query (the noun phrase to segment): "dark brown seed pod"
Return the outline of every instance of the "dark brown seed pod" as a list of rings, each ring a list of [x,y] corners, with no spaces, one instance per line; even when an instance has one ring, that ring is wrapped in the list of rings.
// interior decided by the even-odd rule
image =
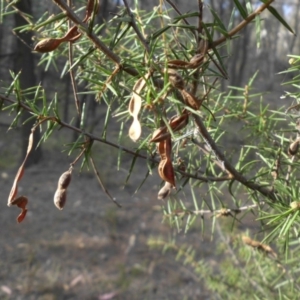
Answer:
[[[57,189],[54,196],[54,203],[56,207],[60,210],[62,210],[64,208],[66,201],[66,189]]]
[[[197,98],[185,90],[184,89],[180,91],[183,98],[186,104],[192,108],[196,110],[198,110],[200,106],[200,104]]]
[[[71,181],[71,170],[69,170],[65,172],[60,176],[58,183],[58,189],[66,189],[69,185]]]

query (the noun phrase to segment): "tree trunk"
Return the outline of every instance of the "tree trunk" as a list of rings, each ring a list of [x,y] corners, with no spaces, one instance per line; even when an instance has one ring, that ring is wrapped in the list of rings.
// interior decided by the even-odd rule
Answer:
[[[18,31],[17,35],[18,37],[16,45],[17,48],[14,68],[16,73],[21,71],[20,80],[20,85],[22,90],[32,87],[36,85],[36,80],[34,70],[34,60],[31,47],[30,46],[32,43],[32,36],[31,32],[25,32],[19,33]],[[27,151],[28,141],[31,129],[35,122],[35,119],[30,121],[21,126],[22,152],[22,160],[25,156]],[[41,148],[36,149],[36,147],[40,137],[39,130],[36,130],[34,134],[34,140],[33,149],[27,161],[26,166],[38,163],[41,157],[42,153]],[[20,11],[25,13],[31,15],[31,2],[32,1],[28,0],[17,1],[16,6]],[[26,20],[18,13],[15,13],[15,27],[23,26],[27,24]],[[22,124],[31,116],[28,112],[24,112],[21,118]]]

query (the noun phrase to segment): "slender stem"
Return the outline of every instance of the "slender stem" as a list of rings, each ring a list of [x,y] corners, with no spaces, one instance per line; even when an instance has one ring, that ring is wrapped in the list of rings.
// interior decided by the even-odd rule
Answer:
[[[209,48],[213,48],[221,44],[226,41],[226,39],[233,37],[236,34],[240,31],[252,21],[257,15],[261,14],[264,10],[268,8],[274,0],[270,0],[260,6],[252,13],[245,19],[234,28],[230,31],[228,32],[227,36],[223,36],[223,37],[215,41],[214,40],[210,46],[209,44]]]
[[[120,65],[121,61],[121,58],[107,47],[98,37],[98,36],[91,31],[89,29],[87,25],[82,22],[79,18],[70,8],[64,1],[60,0],[53,0],[53,1],[61,10],[65,12],[68,17],[69,18],[77,25],[78,25],[80,30],[84,31],[89,39],[94,43],[95,47],[102,51],[107,57],[117,64]],[[126,66],[123,66],[123,70],[129,74],[133,76],[138,76],[139,72],[134,68]]]
[[[126,153],[136,157],[150,161],[157,164],[159,163],[159,160],[139,153],[131,150],[127,148],[94,135],[83,130],[77,127],[71,125],[55,117],[51,116],[42,116],[43,122],[45,118],[50,121],[58,123],[61,126],[83,135],[91,140],[94,140],[105,144],[117,149],[121,150]],[[193,178],[193,179],[205,182],[215,182],[231,180],[230,176],[220,177],[216,177],[202,176],[185,172],[178,168],[174,170],[180,174],[184,177]],[[12,103],[17,103],[21,107],[29,112],[33,113],[32,109],[28,106],[22,102],[18,102],[14,100],[0,95],[0,99]]]
[[[148,44],[146,40],[140,31],[135,21],[134,15],[133,15],[129,6],[127,0],[123,0],[123,2],[126,8],[127,12],[131,19],[130,24],[136,33],[139,39],[143,45],[145,49],[148,54],[150,53],[150,49]]]
[[[78,92],[77,85],[75,79],[74,69],[70,67],[73,65],[73,47],[72,42],[69,42],[68,57],[69,55],[70,76],[73,92],[75,103],[75,105],[79,119],[81,118],[81,111],[80,102],[78,96]],[[68,29],[70,29],[72,25],[72,23],[71,19],[68,19]],[[68,4],[71,8],[72,4],[72,0],[68,0]],[[79,122],[80,124],[80,121]]]
[[[235,169],[233,165],[231,165],[224,155],[220,150],[210,135],[201,119],[198,115],[194,114],[193,115],[194,119],[199,131],[204,139],[205,139],[212,149],[218,158],[218,159],[222,161],[226,170],[233,176],[233,178],[252,190],[257,191],[260,193],[273,201],[277,200],[275,192],[271,189],[261,186],[255,183],[250,181]]]
[[[223,216],[231,216],[233,212],[233,214],[237,214],[243,211],[252,209],[265,204],[264,200],[255,204],[247,205],[237,208],[220,209],[216,210],[198,210],[190,211],[194,214],[200,215],[211,214]]]
[[[111,195],[107,189],[105,187],[102,181],[99,173],[97,169],[94,161],[91,155],[90,159],[94,172],[101,187],[104,192],[111,201],[115,203],[118,207],[122,207]]]

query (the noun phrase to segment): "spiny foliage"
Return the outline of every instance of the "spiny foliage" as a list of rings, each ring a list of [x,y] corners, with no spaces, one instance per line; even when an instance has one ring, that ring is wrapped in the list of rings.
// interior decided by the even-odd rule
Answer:
[[[290,31],[293,31],[271,4],[273,0],[265,1],[254,11],[249,0],[245,8],[239,1],[234,1],[235,8],[228,26],[214,10],[205,8],[202,1],[198,1],[199,11],[182,14],[170,0],[170,11],[162,2],[150,12],[130,9],[127,0],[117,14],[105,24],[100,25],[95,22],[99,6],[98,1],[89,0],[83,8],[68,6],[64,1],[52,0],[63,12],[52,17],[45,13],[35,23],[29,18],[28,25],[15,29],[19,31],[34,31],[38,39],[33,50],[40,56],[39,64],[46,71],[53,67],[60,71],[61,78],[70,74],[74,95],[74,117],[79,125],[63,120],[61,112],[63,99],[56,93],[51,101],[47,96],[48,92],[40,85],[21,91],[18,74],[11,73],[12,81],[1,87],[1,109],[16,115],[10,127],[14,128],[18,124],[23,110],[29,111],[36,122],[31,131],[41,130],[43,134],[39,144],[44,143],[61,126],[80,135],[68,145],[61,145],[71,156],[75,156],[68,173],[74,172],[75,165],[82,161],[81,168],[91,163],[94,173],[107,196],[116,204],[120,206],[103,185],[99,172],[94,160],[93,147],[95,142],[103,143],[119,150],[116,159],[119,169],[124,153],[133,156],[126,183],[133,172],[138,158],[143,159],[148,168],[141,182],[136,183],[137,190],[156,169],[163,185],[158,192],[158,199],[165,199],[164,216],[180,230],[184,225],[186,232],[200,216],[202,220],[208,215],[212,216],[212,232],[219,217],[231,217],[233,225],[241,221],[249,210],[256,214],[266,234],[256,248],[266,249],[265,243],[277,239],[284,248],[287,259],[291,254],[291,245],[297,244],[299,219],[299,186],[298,175],[299,121],[297,112],[298,102],[289,109],[283,107],[275,110],[263,101],[263,95],[253,89],[256,72],[244,87],[230,87],[224,92],[219,91],[219,81],[227,79],[226,58],[220,48],[225,44],[230,47],[231,40],[240,30],[254,21],[258,45],[261,25],[260,14],[266,9]],[[92,95],[106,113],[100,132],[92,132],[85,103],[78,98],[81,94]],[[18,195],[17,184],[22,178],[27,155],[16,176],[7,204],[23,208],[17,221],[22,222],[27,211],[28,198]],[[54,198],[55,204],[60,210],[66,205],[66,187],[59,186]],[[217,287],[220,294],[231,285],[243,296],[246,292],[230,279]],[[2,9],[2,17],[14,13],[21,13],[12,2]],[[108,125],[117,121],[120,126],[118,137],[113,137]],[[299,72],[299,58],[294,56],[290,72]],[[237,135],[240,141],[239,148],[225,141]],[[298,89],[299,74],[288,84]],[[286,94],[298,101],[300,95],[298,91]],[[234,27],[235,18],[242,18],[241,22]],[[32,150],[32,133],[27,154]],[[240,277],[242,268],[233,276]],[[79,91],[79,86],[84,86],[84,90]],[[119,143],[126,140],[126,146]]]

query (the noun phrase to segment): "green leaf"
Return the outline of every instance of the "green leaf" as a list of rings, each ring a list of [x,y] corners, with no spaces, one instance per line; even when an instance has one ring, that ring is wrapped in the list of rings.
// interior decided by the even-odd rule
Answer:
[[[240,0],[233,0],[235,5],[243,18],[246,19],[248,16],[247,12],[244,7],[243,7],[239,1]]]
[[[292,33],[295,35],[295,33],[292,29],[288,24],[282,17],[278,12],[273,6],[268,6],[267,8],[274,17],[285,27]],[[267,0],[259,0],[264,3],[270,2]]]

